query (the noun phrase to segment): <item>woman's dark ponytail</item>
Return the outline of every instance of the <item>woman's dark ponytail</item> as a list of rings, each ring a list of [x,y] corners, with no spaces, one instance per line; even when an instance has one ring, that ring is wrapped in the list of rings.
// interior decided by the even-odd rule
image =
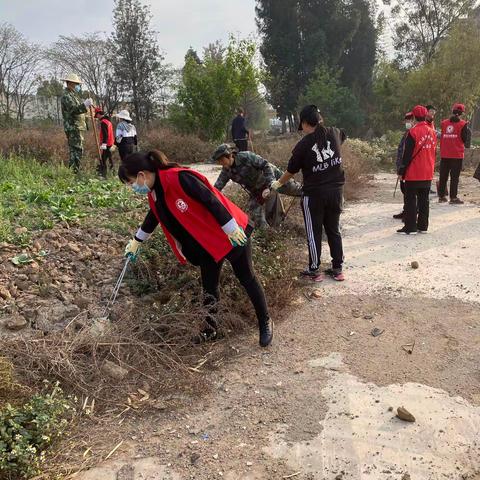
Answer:
[[[170,162],[165,154],[158,150],[154,150],[147,152],[139,152],[133,153],[124,158],[121,163],[119,168],[118,175],[121,181],[125,183],[129,182],[131,179],[136,177],[140,171],[148,171],[156,173],[159,170],[165,170],[171,168],[180,167],[180,165],[174,162]]]

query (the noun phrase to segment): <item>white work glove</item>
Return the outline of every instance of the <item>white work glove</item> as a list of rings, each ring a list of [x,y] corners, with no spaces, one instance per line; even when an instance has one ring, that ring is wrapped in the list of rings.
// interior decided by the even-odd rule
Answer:
[[[270,195],[271,194],[271,190],[268,188],[267,188],[263,190],[261,195],[263,199],[267,199]]]
[[[277,180],[271,183],[270,188],[271,189],[276,191],[284,185]]]
[[[142,243],[138,241],[134,238],[133,237],[128,243],[125,249],[125,257],[129,257],[131,261],[135,261],[137,259],[139,252],[141,244]]]
[[[244,232],[243,228],[239,226],[233,217],[228,223],[222,226],[222,229],[227,236],[228,236],[229,240],[234,247],[239,246],[244,246],[248,241],[248,239]]]
[[[101,143],[100,149],[103,150],[107,150],[107,144],[103,143],[102,145]]]
[[[85,106],[87,109],[93,106],[93,100],[90,98],[88,98],[83,102]]]

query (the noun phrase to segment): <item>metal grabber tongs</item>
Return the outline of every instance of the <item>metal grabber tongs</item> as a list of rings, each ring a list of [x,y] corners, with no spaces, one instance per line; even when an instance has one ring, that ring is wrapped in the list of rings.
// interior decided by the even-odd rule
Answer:
[[[106,305],[103,313],[103,317],[108,317],[113,306],[115,302],[120,289],[129,264],[133,257],[131,254],[127,255],[123,268],[118,278],[111,295]]]

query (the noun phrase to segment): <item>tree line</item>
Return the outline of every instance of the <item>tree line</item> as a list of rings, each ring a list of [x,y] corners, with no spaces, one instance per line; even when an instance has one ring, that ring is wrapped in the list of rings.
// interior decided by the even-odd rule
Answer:
[[[173,124],[177,129],[194,133],[208,140],[225,139],[228,122],[237,107],[243,107],[253,127],[266,127],[268,104],[283,122],[284,129],[296,129],[300,107],[308,102],[318,105],[328,123],[343,126],[354,135],[379,134],[398,127],[406,110],[416,103],[432,103],[445,114],[453,101],[463,101],[471,111],[477,104],[480,93],[480,62],[476,54],[480,45],[479,17],[476,0],[384,0],[384,8],[379,8],[374,0],[256,0],[256,16],[259,39],[230,37],[228,43],[215,42],[205,47],[200,53],[190,48],[186,53],[183,68],[176,69],[166,63],[151,23],[152,17],[149,7],[138,0],[114,0],[112,33],[93,32],[78,36],[62,36],[46,49],[32,43],[10,24],[0,24],[0,105],[3,123],[23,120],[27,106],[34,94],[46,99],[58,99],[62,91],[60,79],[64,73],[75,72],[83,79],[86,92],[109,113],[123,106],[131,110],[137,122],[145,124],[158,117]]]

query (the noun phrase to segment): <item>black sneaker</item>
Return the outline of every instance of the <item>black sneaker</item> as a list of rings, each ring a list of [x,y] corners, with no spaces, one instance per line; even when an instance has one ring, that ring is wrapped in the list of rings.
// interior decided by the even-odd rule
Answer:
[[[393,217],[395,219],[403,219],[404,217],[404,213],[402,210],[402,212],[398,214],[394,214]]]
[[[417,231],[409,231],[404,227],[401,229],[397,230],[398,235],[399,234],[406,235],[416,235],[417,233]]]
[[[315,270],[306,269],[301,272],[300,272],[299,276],[305,278],[313,278],[317,277],[320,273],[319,269]]]
[[[325,274],[326,274],[332,277],[334,280],[339,281],[344,281],[345,279],[345,277],[342,271],[342,269],[336,269],[333,268],[325,270]]]
[[[464,202],[458,198],[455,198],[451,199],[449,203],[455,205],[460,205],[464,204]]]
[[[438,202],[441,203],[447,203],[448,201],[448,200],[445,196],[443,197],[439,197]]]
[[[261,347],[267,347],[271,342],[273,338],[273,333],[274,323],[269,317],[266,321],[259,321],[259,343]]]

